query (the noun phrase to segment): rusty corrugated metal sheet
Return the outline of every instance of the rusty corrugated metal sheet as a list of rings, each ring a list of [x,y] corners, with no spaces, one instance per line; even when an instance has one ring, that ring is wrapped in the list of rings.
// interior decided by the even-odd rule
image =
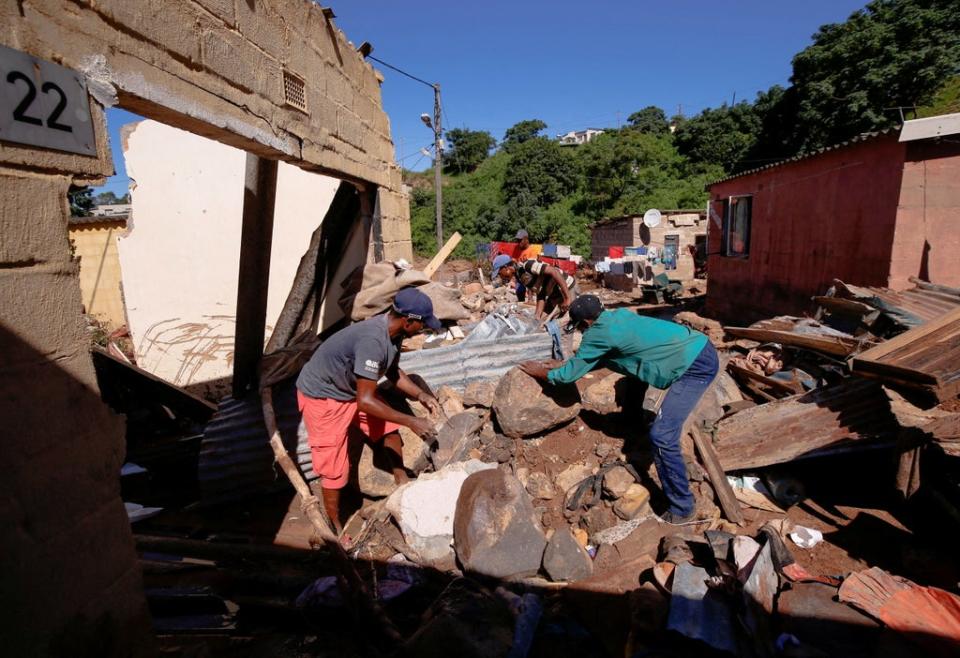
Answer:
[[[850,293],[849,297],[869,304],[869,300],[864,298],[875,297],[887,305],[901,309],[924,322],[934,319],[948,312],[960,307],[960,297],[918,287],[902,291],[896,291],[886,288],[859,286],[855,286],[838,282],[839,293],[845,290]]]
[[[218,503],[289,486],[287,481],[274,466],[273,454],[263,419],[260,396],[252,394],[239,401],[229,396],[220,403],[218,410],[205,428],[200,452],[198,474],[202,501],[205,505]],[[300,415],[297,407],[295,386],[293,379],[273,387],[273,398],[279,432],[289,452],[294,453],[308,482],[317,479],[311,464],[309,446],[303,433],[298,434]]]

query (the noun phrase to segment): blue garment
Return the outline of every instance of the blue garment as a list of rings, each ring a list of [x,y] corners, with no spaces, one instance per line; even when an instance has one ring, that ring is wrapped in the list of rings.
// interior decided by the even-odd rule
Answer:
[[[512,261],[511,257],[505,254],[500,254],[493,259],[491,270],[492,279],[498,277],[500,269],[508,264]]]
[[[526,295],[526,288],[521,281],[518,280],[515,291],[517,298],[519,302],[524,302]]]
[[[546,324],[546,329],[553,341],[552,352],[553,359],[560,360],[564,360],[565,356],[563,351],[561,337],[561,330],[556,320],[552,320]]]
[[[701,352],[689,367],[670,387],[650,428],[649,436],[653,451],[653,459],[664,493],[669,501],[669,509],[675,516],[686,517],[694,512],[695,502],[691,492],[680,443],[684,423],[718,372],[719,363],[716,351],[711,343],[707,342]]]

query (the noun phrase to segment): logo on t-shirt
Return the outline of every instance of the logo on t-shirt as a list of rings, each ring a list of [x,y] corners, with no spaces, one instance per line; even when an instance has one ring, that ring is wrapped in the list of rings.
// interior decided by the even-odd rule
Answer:
[[[379,373],[380,367],[380,363],[376,361],[370,360],[369,359],[365,361],[365,365],[366,369],[370,370],[370,371]]]

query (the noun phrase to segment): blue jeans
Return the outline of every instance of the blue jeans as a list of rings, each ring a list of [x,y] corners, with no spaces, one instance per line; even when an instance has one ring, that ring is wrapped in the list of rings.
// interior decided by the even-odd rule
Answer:
[[[694,513],[695,501],[689,487],[689,482],[682,454],[680,442],[685,421],[696,406],[704,393],[717,374],[719,365],[717,352],[709,341],[684,374],[671,385],[661,405],[654,423],[650,427],[649,436],[653,449],[653,460],[664,492],[669,502],[669,510],[675,515],[684,517]]]

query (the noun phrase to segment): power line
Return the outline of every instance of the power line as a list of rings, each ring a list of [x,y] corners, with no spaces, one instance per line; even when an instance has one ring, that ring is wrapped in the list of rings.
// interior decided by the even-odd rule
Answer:
[[[375,61],[386,67],[399,73],[413,80],[435,89],[435,83],[431,83],[398,68],[377,58],[372,55],[367,55],[367,58]]]

